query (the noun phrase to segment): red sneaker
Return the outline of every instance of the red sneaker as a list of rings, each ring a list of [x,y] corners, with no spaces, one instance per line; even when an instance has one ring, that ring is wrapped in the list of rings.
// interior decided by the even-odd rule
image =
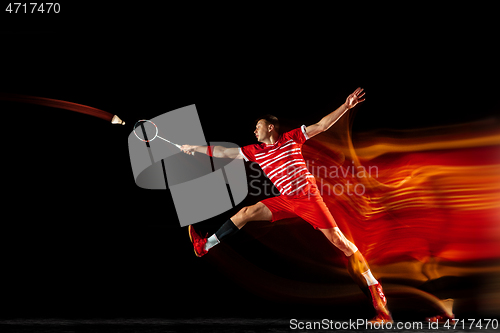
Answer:
[[[445,300],[441,300],[441,304],[444,306],[445,310],[440,314],[426,319],[427,322],[436,322],[439,324],[444,324],[448,321],[450,324],[451,320],[455,319],[455,315],[453,313],[453,306],[454,300],[452,299],[443,299]]]
[[[389,323],[387,322],[393,323],[393,320],[391,315],[392,314],[381,311],[377,311],[377,315],[372,319],[368,322],[373,323]]]
[[[432,317],[426,318],[426,321],[429,322],[438,322],[439,324],[443,324],[447,322],[448,321],[452,321],[450,320],[455,319],[455,317],[453,313],[451,316],[446,313],[442,313],[442,314]],[[448,322],[450,323],[452,322]]]
[[[376,311],[378,312],[385,309],[387,302],[386,298],[383,292],[382,286],[378,282],[377,284],[369,286],[369,288],[372,298],[372,303]]]
[[[208,252],[204,248],[207,241],[207,238],[203,238],[197,234],[192,225],[188,225],[188,230],[189,236],[194,248],[194,252],[198,258],[204,255]]]

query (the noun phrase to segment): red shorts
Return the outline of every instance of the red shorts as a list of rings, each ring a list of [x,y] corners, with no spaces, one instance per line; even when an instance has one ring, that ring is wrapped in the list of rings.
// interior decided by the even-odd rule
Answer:
[[[306,221],[316,229],[328,229],[338,227],[334,219],[323,200],[316,186],[312,186],[308,192],[300,196],[288,197],[283,195],[262,200],[261,202],[269,208],[272,214],[271,222],[279,220],[298,216]]]

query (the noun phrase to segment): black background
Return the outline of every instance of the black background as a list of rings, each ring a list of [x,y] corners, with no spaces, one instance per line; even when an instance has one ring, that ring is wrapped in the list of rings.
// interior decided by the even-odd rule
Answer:
[[[169,192],[142,190],[135,185],[129,161],[127,138],[136,120],[149,118],[195,103],[208,141],[231,141],[241,146],[253,143],[253,119],[264,113],[274,113],[287,127],[312,124],[344,102],[347,95],[360,86],[365,89],[367,101],[357,107],[354,133],[380,128],[418,128],[498,117],[499,60],[493,20],[488,14],[494,9],[449,6],[433,7],[384,7],[362,4],[341,7],[284,5],[272,8],[262,4],[203,6],[195,4],[182,8],[137,3],[133,6],[117,6],[62,4],[60,15],[2,13],[1,91],[63,100],[95,107],[122,117],[126,126],[111,125],[95,117],[39,106],[0,102],[3,125],[3,215],[0,232],[1,294],[0,307],[3,317],[44,316],[259,316],[283,314],[305,309],[307,305],[274,303],[248,292],[206,260],[194,256],[185,228],[180,228]],[[212,233],[233,211],[196,226]],[[250,197],[238,207],[254,203]]]

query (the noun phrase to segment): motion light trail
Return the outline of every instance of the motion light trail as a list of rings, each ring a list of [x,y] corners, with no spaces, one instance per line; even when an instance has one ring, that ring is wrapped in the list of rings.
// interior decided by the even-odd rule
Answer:
[[[490,311],[500,312],[500,286],[497,282],[500,276],[500,126],[496,119],[458,125],[412,130],[382,130],[352,135],[348,119],[341,119],[332,130],[314,139],[303,147],[303,153],[311,173],[315,176],[318,188],[341,230],[356,243],[370,264],[377,278],[389,279],[384,289],[389,296],[414,297],[427,307],[442,308],[443,304],[435,297],[416,288],[434,280],[445,277],[474,277],[484,281],[493,281],[481,290],[483,298],[491,299],[488,304]],[[284,277],[278,270],[268,266],[264,269],[257,260],[222,251],[213,260],[235,278],[253,291],[266,297],[317,302],[343,302],[358,291],[346,288],[341,255],[327,257],[329,245],[311,228],[299,219],[289,219],[271,224],[263,222],[249,226],[246,231],[259,240],[271,252],[294,264],[297,273]],[[312,277],[307,283],[300,271],[308,272]],[[446,297],[460,298],[460,293]]]
[[[117,115],[112,115],[111,113],[95,108],[75,103],[59,100],[40,97],[6,93],[0,93],[0,100],[14,102],[18,102],[39,105],[57,108],[81,113],[100,118],[109,122],[113,124],[120,124],[125,125],[125,122],[120,119]]]
[[[325,200],[330,209],[336,212],[335,217],[353,237],[365,240],[361,247],[365,247],[366,256],[375,264],[386,264],[409,258],[423,261],[431,257],[460,262],[489,259],[500,259],[500,135],[500,128],[485,129],[483,123],[440,128],[439,135],[429,135],[430,130],[408,131],[406,138],[396,138],[389,133],[385,136],[360,136],[356,145],[362,147],[359,154],[350,140],[349,148],[339,154],[346,157],[336,163],[351,170],[347,177],[330,178],[320,174],[316,175],[319,186],[325,193],[338,183],[347,188],[347,181],[352,187],[361,186],[364,190],[362,195],[337,194],[327,195]],[[326,139],[317,143],[308,150],[309,156],[317,164],[334,163],[324,152]],[[376,166],[377,174],[362,172]]]

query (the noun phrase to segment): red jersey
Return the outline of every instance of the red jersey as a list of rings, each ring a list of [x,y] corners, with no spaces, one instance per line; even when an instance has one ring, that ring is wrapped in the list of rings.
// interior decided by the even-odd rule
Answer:
[[[250,145],[240,148],[240,153],[246,161],[250,161],[258,163],[261,168],[274,185],[282,195],[291,196],[300,195],[309,190],[311,186],[315,184],[315,178],[307,171],[306,163],[301,152],[301,148],[304,142],[308,139],[304,124],[301,127],[282,134],[274,144],[267,144],[263,143]]]

